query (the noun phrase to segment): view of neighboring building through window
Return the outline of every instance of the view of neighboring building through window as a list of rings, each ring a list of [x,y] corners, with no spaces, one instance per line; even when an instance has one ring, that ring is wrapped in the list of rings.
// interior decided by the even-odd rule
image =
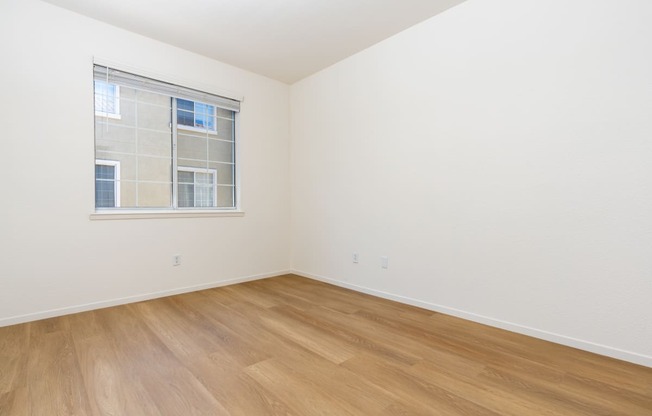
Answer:
[[[216,129],[215,107],[207,104],[181,99],[177,99],[177,123],[180,128],[190,127],[204,130],[215,131]]]
[[[236,208],[235,116],[239,109],[238,101],[96,65],[95,70],[95,167],[96,209],[230,209]]]
[[[107,208],[119,207],[120,200],[119,189],[119,183],[120,163],[116,161],[96,160],[95,167],[95,201],[96,207]]]
[[[105,116],[116,118],[120,116],[119,86],[100,80],[94,80],[95,102],[95,111],[96,115]]]
[[[179,197],[178,202],[179,207],[211,207],[216,205],[216,184],[215,180],[216,170],[205,170],[192,168],[178,167],[178,193]]]

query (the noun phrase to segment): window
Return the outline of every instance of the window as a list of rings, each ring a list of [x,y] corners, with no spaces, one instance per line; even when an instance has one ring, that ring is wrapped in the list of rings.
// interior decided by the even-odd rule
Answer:
[[[116,118],[120,118],[120,106],[119,87],[114,84],[110,84],[104,81],[98,80],[94,80],[95,113],[96,115]]]
[[[120,162],[105,160],[96,160],[95,165],[95,201],[96,207],[106,208],[120,207]]]
[[[179,128],[188,128],[197,129],[201,131],[205,130],[214,131],[216,130],[215,107],[211,105],[182,99],[177,99],[177,120]]]
[[[179,199],[178,201],[179,207],[212,207],[216,205],[216,170],[212,169],[202,169],[183,167],[178,167],[178,191]]]
[[[96,209],[152,210],[233,209],[237,207],[235,146],[236,142],[236,116],[241,105],[238,101],[95,64],[95,111]],[[107,108],[108,97],[119,97],[119,118],[112,117],[109,111],[118,107]]]

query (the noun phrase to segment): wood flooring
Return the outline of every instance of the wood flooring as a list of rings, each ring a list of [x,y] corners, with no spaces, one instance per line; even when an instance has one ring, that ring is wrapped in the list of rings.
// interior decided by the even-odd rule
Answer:
[[[652,369],[631,364],[336,287],[290,275],[0,328],[0,415],[248,415],[365,415],[378,416],[401,415],[587,415],[652,416]]]

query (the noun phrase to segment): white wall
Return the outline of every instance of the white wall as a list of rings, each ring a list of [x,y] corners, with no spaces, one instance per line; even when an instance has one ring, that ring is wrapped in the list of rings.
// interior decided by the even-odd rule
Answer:
[[[291,86],[292,268],[299,273],[582,348],[652,366],[652,58],[652,2],[645,0],[471,0]],[[389,255],[389,270],[379,268],[381,255]],[[360,253],[360,264],[351,264],[351,252]]]
[[[0,230],[0,325],[197,287],[216,285],[233,280],[272,275],[289,270],[289,89],[287,85],[130,33],[35,0],[1,0],[0,5],[0,119],[2,123]],[[94,209],[94,115],[92,107],[92,64],[94,56],[178,79],[244,96],[239,143],[244,217],[97,221],[88,220]],[[183,265],[172,267],[172,255],[181,253]]]

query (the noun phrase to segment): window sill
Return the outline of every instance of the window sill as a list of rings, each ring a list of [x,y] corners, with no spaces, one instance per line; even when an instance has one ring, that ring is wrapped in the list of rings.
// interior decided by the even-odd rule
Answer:
[[[146,211],[114,211],[110,211],[90,213],[89,220],[121,220],[144,219],[189,218],[222,217],[242,217],[246,214],[242,211],[234,210],[165,210],[158,211],[156,210]]]

